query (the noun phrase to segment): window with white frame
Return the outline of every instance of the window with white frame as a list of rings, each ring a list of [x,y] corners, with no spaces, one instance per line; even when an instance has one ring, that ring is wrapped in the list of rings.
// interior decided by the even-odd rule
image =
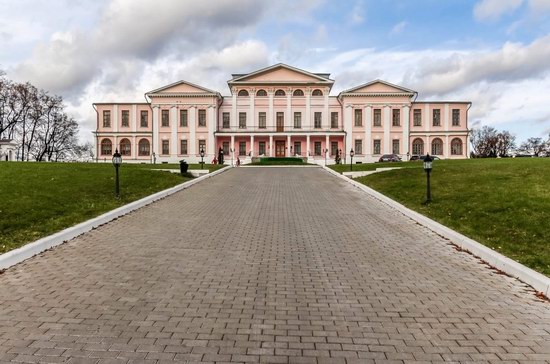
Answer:
[[[452,112],[452,126],[459,126],[460,124],[460,109],[453,109]]]
[[[246,127],[246,112],[239,112],[239,128],[241,129],[245,129]]]
[[[140,126],[143,127],[148,127],[148,111],[146,110],[142,110],[140,113]]]
[[[314,112],[314,128],[321,128],[322,116],[322,112]]]
[[[162,154],[164,155],[168,155],[170,154],[169,149],[169,140],[163,140],[162,143]]]
[[[183,109],[181,110],[180,111],[180,127],[187,127],[188,125],[188,111],[187,109]]]
[[[451,155],[462,155],[463,153],[463,144],[461,139],[459,138],[454,138],[451,142]]]
[[[381,141],[380,139],[377,139],[373,140],[373,154],[381,154]]]
[[[331,112],[331,128],[338,128],[338,112]]]
[[[432,142],[432,155],[442,155],[443,153],[443,143],[441,139],[437,138],[435,138]]]
[[[400,126],[401,115],[400,111],[402,111],[399,109],[392,109],[392,126],[396,126],[396,127]]]
[[[373,124],[375,126],[381,126],[382,124],[381,109],[374,109],[374,113]]]
[[[421,109],[414,109],[413,114],[413,126],[421,126],[422,124],[422,116]]]
[[[199,109],[198,112],[198,118],[199,118],[198,122],[198,126],[201,127],[206,127],[206,110],[204,109]]]
[[[314,152],[315,156],[321,156],[322,151],[321,150],[321,142],[319,141],[315,141],[314,144]]]
[[[129,127],[129,110],[122,110],[121,121],[121,126],[124,127]]]
[[[223,112],[222,115],[222,128],[226,128],[224,129],[230,128],[230,113],[228,112]]]
[[[107,128],[111,127],[111,111],[109,110],[104,110],[103,113],[103,127],[105,127]]]
[[[180,143],[180,154],[183,155],[187,155],[188,153],[188,141],[186,140],[181,140]]]
[[[362,125],[362,109],[355,109],[354,112],[355,119],[354,117],[355,122],[355,126],[357,127],[361,127]]]
[[[392,142],[392,153],[395,154],[400,154],[400,140],[398,139],[393,139]]]
[[[258,117],[258,123],[259,123],[258,127],[261,129],[265,129],[266,127],[266,112],[259,112]]]
[[[169,127],[169,110],[162,110],[161,113],[161,126],[164,127]]]
[[[418,138],[417,138],[413,140],[412,149],[413,156],[414,155],[423,155],[424,153],[424,142],[422,139]]]
[[[441,126],[441,113],[440,109],[433,109],[433,126]]]
[[[363,141],[360,139],[356,139],[355,142],[355,154],[363,154],[362,148],[363,144]]]
[[[302,117],[301,112],[294,112],[294,128],[302,128],[301,115]]]
[[[246,150],[246,142],[242,141],[240,142],[239,143],[239,150],[238,155],[241,156],[245,156],[247,155]]]
[[[297,155],[301,155],[301,142],[299,141],[295,141],[294,144],[294,154]]]

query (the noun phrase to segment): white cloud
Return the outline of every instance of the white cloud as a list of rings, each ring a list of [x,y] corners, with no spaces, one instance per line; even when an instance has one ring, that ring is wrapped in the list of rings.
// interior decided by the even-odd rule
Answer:
[[[499,19],[504,14],[513,12],[521,6],[524,0],[482,0],[474,6],[474,16],[478,21],[495,20]]]
[[[400,33],[404,30],[408,23],[406,21],[402,21],[396,24],[395,24],[390,33],[390,34],[395,35]]]
[[[533,11],[537,13],[544,12],[549,12],[550,10],[550,0],[530,0],[529,2],[529,6]]]
[[[363,0],[357,0],[355,4],[351,11],[350,16],[350,20],[352,24],[356,25],[360,24],[364,22],[365,14],[364,16],[365,8],[364,10],[365,5]]]

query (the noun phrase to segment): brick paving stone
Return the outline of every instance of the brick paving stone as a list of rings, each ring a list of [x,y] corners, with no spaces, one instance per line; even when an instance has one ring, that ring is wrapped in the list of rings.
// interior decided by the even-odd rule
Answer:
[[[494,272],[472,256],[454,250],[449,242],[345,182],[317,168],[241,168],[230,170],[107,224],[5,271],[0,277],[0,362],[139,363],[316,363],[471,362],[550,362],[550,304],[537,299],[530,288],[515,279]]]

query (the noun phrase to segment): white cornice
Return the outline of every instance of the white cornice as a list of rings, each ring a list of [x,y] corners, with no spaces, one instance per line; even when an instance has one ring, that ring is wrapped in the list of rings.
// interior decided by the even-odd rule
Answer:
[[[172,97],[221,97],[221,95],[214,93],[193,93],[183,92],[180,92],[176,93],[164,93],[148,94],[149,97],[159,97],[163,98]]]
[[[402,97],[407,96],[405,97],[410,97],[414,96],[414,93],[399,93],[377,92],[373,92],[371,93],[342,93],[341,92],[340,97],[348,97],[346,96],[353,97]]]

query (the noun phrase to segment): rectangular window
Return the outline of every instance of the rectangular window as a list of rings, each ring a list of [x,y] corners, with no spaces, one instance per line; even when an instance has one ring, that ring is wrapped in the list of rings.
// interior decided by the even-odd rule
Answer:
[[[168,155],[169,153],[169,140],[163,140],[162,143],[162,154],[164,155]]]
[[[373,153],[376,154],[380,154],[381,150],[381,140],[377,139],[373,140]]]
[[[301,112],[295,112],[294,115],[294,128],[301,128],[302,124],[301,126]]]
[[[164,127],[169,127],[169,110],[162,110],[161,113],[161,126]]]
[[[284,113],[282,112],[277,112],[276,115],[276,131],[279,132],[283,132],[284,130]]]
[[[422,114],[420,109],[414,109],[413,114],[413,126],[421,126],[422,124]]]
[[[261,156],[266,154],[266,142],[262,141],[261,141],[259,143],[259,153],[257,153]]]
[[[199,140],[199,149],[198,151],[200,154],[201,150],[205,152],[206,154],[206,141],[204,140]]]
[[[266,112],[259,112],[258,116],[259,128],[261,129],[265,129],[266,127]]]
[[[206,127],[206,110],[204,109],[199,109],[198,114],[199,119],[198,124],[199,127]]]
[[[362,109],[356,109],[354,110],[355,116],[355,126],[357,127],[361,127],[362,125]]]
[[[188,110],[180,110],[180,127],[188,127]]]
[[[246,156],[246,142],[242,141],[240,142],[239,143],[239,156]]]
[[[107,128],[111,127],[111,111],[109,110],[104,110],[103,113],[103,127],[105,127]]]
[[[321,156],[321,143],[320,141],[316,141],[315,143],[314,141],[314,154],[317,156]]]
[[[331,128],[338,128],[338,112],[331,112]]]
[[[381,109],[374,109],[374,116],[373,125],[376,126],[381,126]]]
[[[338,150],[338,142],[334,141],[332,141],[331,144],[331,156],[335,156],[337,154]]]
[[[452,126],[459,126],[460,124],[460,109],[453,109],[452,112]]]
[[[229,156],[230,151],[229,150],[229,142],[225,141],[222,143],[222,147],[224,155],[225,156]]]
[[[299,141],[295,141],[294,144],[294,155],[301,155],[301,142]]]
[[[322,112],[314,112],[314,128],[321,128],[322,114]]]
[[[222,128],[224,128],[226,129],[230,127],[230,113],[228,112],[223,112],[222,115]]]
[[[402,110],[398,109],[392,109],[392,125],[397,127],[400,126],[400,118],[401,120],[400,111]]]
[[[140,126],[145,128],[148,127],[148,111],[146,110],[142,110],[140,113]]]
[[[441,126],[441,114],[440,109],[433,109],[433,126]]]
[[[363,154],[362,149],[362,144],[363,144],[361,139],[357,139],[356,141],[355,139],[355,154]]]
[[[121,125],[123,127],[129,127],[129,110],[122,110]]]
[[[183,155],[187,155],[188,153],[188,141],[186,140],[181,140],[180,145],[180,154]]]
[[[246,127],[246,112],[239,112],[239,128],[241,129],[245,129]]]
[[[400,154],[400,141],[398,139],[394,139],[393,141],[392,139],[392,153],[395,154]]]

